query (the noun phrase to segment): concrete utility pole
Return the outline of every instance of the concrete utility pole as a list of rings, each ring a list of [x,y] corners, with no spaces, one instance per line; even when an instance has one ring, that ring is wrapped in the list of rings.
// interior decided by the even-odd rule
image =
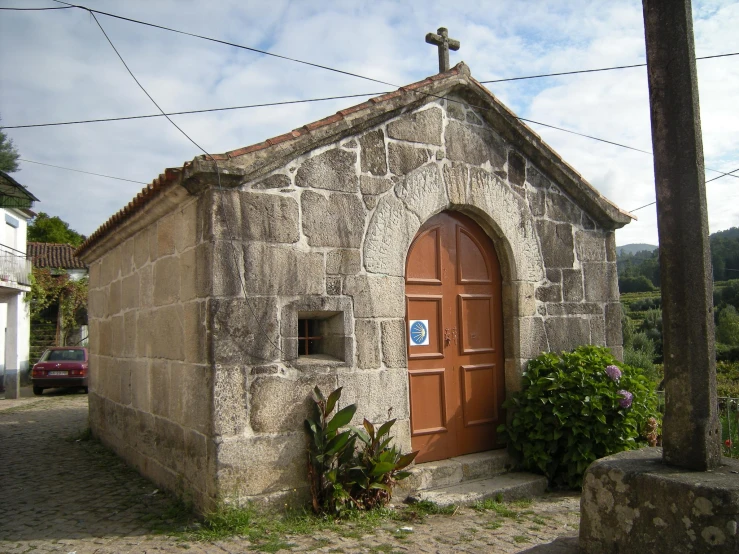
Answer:
[[[716,468],[721,463],[720,429],[717,410],[712,280],[698,92],[690,0],[643,0],[658,219],[663,325],[663,342],[666,400],[663,430],[663,458],[668,464],[699,471]]]
[[[448,38],[448,30],[441,26],[437,31],[438,34],[431,33],[427,33],[425,39],[427,43],[438,46],[439,66],[439,73],[447,72],[450,68],[449,61],[449,50],[457,51],[460,47],[460,42],[454,39]]]

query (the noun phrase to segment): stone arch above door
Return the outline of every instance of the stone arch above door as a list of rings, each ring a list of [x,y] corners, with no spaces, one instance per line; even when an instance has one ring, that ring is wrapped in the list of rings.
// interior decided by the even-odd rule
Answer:
[[[496,175],[483,169],[460,164],[444,165],[430,163],[410,173],[396,184],[393,190],[381,199],[370,222],[364,241],[364,264],[367,272],[398,276],[404,276],[406,255],[412,241],[421,225],[435,214],[447,209],[463,211],[472,217],[491,235],[503,265],[504,282],[520,282],[539,283],[544,277],[544,266],[532,215],[526,202],[498,179]]]

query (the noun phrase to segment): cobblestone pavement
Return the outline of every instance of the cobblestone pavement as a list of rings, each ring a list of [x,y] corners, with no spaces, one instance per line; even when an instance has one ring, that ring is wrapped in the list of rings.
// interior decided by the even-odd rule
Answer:
[[[175,503],[94,441],[83,440],[87,422],[87,395],[72,392],[47,391],[42,398],[25,398],[12,401],[0,400],[0,553],[54,552],[84,554],[109,554],[123,552],[239,553],[251,550],[249,540],[236,538],[212,542],[198,542],[185,539],[175,528],[183,522]],[[579,520],[579,494],[548,495],[526,506],[511,506],[517,513],[516,517],[461,508],[453,515],[429,515],[422,523],[385,521],[367,535],[346,524],[337,531],[322,531],[312,536],[282,536],[283,552],[404,552],[442,553],[451,552],[524,552],[554,554],[577,553],[577,531]]]

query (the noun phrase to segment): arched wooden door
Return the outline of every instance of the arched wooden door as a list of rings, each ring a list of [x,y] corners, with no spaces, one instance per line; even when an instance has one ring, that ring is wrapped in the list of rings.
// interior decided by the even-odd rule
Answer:
[[[460,213],[444,212],[432,218],[420,229],[409,250],[406,265],[406,309],[412,444],[414,450],[420,450],[416,462],[433,461],[491,449],[496,446],[496,428],[502,421],[502,403],[504,399],[504,370],[501,271],[492,241],[476,223]]]

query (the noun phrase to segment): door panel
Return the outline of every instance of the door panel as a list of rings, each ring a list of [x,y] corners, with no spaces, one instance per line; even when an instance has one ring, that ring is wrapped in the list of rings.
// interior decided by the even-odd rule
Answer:
[[[444,212],[431,219],[420,229],[409,250],[406,268],[406,302],[412,444],[419,452],[417,462],[437,460],[497,447],[496,426],[504,419],[501,407],[504,396],[504,374],[502,312],[502,283],[499,264],[492,242],[478,225],[464,215],[454,212]]]

